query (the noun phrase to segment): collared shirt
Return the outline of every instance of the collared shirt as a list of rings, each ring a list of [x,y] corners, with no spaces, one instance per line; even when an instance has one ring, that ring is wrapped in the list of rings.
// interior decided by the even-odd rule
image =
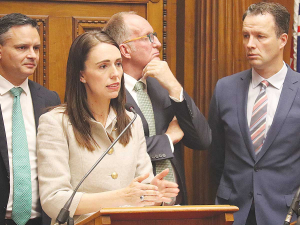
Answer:
[[[111,134],[112,132],[115,128],[115,127],[117,120],[117,116],[115,112],[111,106],[109,112],[107,119],[106,120],[105,126],[100,122],[96,121],[93,119],[91,120],[96,123],[100,123],[104,129],[105,129],[108,134]]]
[[[135,84],[138,82],[136,79],[129,75],[125,73],[124,74],[125,86],[129,93],[130,93],[134,100],[137,104],[139,106],[137,99],[137,94],[135,90],[134,89]],[[175,98],[170,96],[170,98],[176,102],[182,102],[183,100],[183,89],[182,87],[180,95],[180,99]],[[172,151],[173,153],[174,151],[174,146],[170,137],[167,134],[167,136],[169,140]],[[139,80],[144,83],[146,86],[145,90],[143,91],[147,92],[147,84],[146,79],[142,78]]]
[[[31,218],[35,218],[41,216],[40,214],[41,208],[39,202],[38,186],[37,171],[37,165],[36,142],[36,130],[34,113],[32,99],[30,90],[28,84],[28,79],[26,79],[20,86],[23,90],[20,97],[21,106],[23,115],[27,138],[28,143],[29,155],[31,171],[32,195],[32,207]],[[12,207],[13,201],[13,180],[12,157],[12,116],[13,100],[14,98],[10,91],[11,88],[16,87],[0,75],[0,102],[4,123],[6,134],[10,171],[10,193],[7,207],[6,216],[7,220],[11,218]]]
[[[274,116],[276,112],[283,85],[287,72],[287,67],[285,63],[283,63],[283,67],[280,71],[269,78],[266,80],[271,84],[267,87],[266,91],[268,99],[267,113],[266,122],[266,130],[265,137],[272,124]],[[261,87],[260,83],[265,79],[258,74],[253,68],[252,70],[252,79],[250,83],[248,95],[247,112],[247,119],[249,127],[252,115],[253,107],[256,99],[260,91]]]

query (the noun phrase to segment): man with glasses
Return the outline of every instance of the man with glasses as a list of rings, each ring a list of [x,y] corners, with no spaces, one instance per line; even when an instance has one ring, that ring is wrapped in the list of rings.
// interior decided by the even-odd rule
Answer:
[[[147,145],[148,153],[152,159],[154,174],[158,173],[165,168],[169,168],[169,175],[166,179],[178,182],[180,191],[179,195],[169,204],[187,204],[187,197],[184,174],[183,158],[181,151],[182,142],[186,146],[193,149],[207,149],[211,141],[211,131],[205,118],[196,106],[194,102],[183,89],[172,73],[167,63],[159,58],[159,52],[161,45],[151,25],[142,17],[133,12],[121,12],[112,16],[104,30],[119,44],[122,57],[127,98],[127,102],[131,103],[137,112],[142,118]]]

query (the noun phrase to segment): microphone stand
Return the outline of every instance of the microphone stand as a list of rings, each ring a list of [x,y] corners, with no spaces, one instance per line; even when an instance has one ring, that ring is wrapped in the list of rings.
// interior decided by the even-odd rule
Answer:
[[[298,201],[298,205],[296,211],[297,218],[297,222],[296,225],[300,225],[300,211],[299,198]]]
[[[109,151],[116,143],[127,129],[128,129],[135,120],[137,116],[137,114],[133,108],[134,107],[128,104],[125,105],[126,109],[134,113],[134,117],[120,134],[107,149],[96,162],[91,168],[85,175],[78,184],[74,190],[72,194],[64,206],[60,211],[56,219],[56,221],[54,225],[60,225],[65,223],[66,221],[67,223],[67,225],[74,225],[74,220],[68,215],[70,214],[69,209],[73,200],[74,197],[78,189],[81,185],[83,182],[89,175],[100,162]]]
[[[285,220],[284,225],[290,225],[290,223],[292,218],[293,212],[294,214],[294,211],[297,216],[297,221],[296,225],[300,225],[300,207],[299,202],[300,190],[300,186],[294,196],[293,200],[289,209]]]

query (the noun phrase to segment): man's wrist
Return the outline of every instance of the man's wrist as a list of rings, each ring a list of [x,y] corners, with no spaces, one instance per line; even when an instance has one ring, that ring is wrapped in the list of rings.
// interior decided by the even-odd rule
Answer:
[[[183,92],[183,88],[181,87],[180,91],[179,98],[176,98],[170,95],[169,96],[173,101],[178,102],[182,102],[184,99]]]

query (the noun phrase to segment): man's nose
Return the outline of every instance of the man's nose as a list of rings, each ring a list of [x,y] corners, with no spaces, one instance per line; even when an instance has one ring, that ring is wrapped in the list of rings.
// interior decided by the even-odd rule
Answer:
[[[160,49],[161,48],[161,44],[159,40],[155,35],[154,38],[153,47]]]

